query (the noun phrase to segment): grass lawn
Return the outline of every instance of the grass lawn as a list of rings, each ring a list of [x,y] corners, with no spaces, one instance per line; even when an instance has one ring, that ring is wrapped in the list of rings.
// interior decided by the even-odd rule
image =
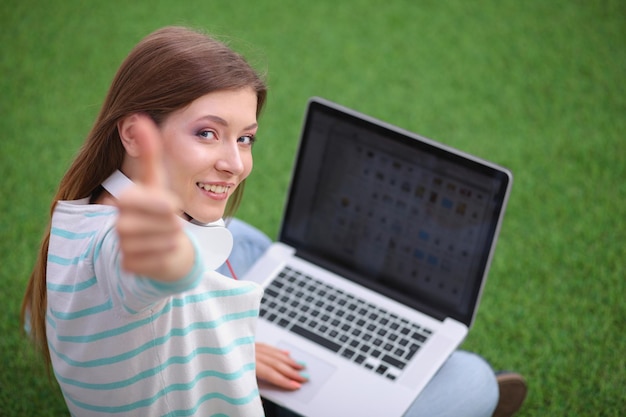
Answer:
[[[554,0],[416,1],[210,1],[64,1],[4,0],[0,6],[0,193],[0,306],[0,416],[67,416],[62,398],[20,333],[18,321],[20,303],[55,188],[94,119],[118,64],[141,37],[163,25],[180,24],[203,28],[225,38],[267,73],[271,91],[255,150],[255,166],[239,216],[275,237],[278,226],[307,97],[316,94],[510,168],[515,176],[511,200],[476,324],[462,347],[482,354],[498,369],[518,370],[529,380],[530,394],[519,416],[617,416],[626,414],[623,390],[626,377],[626,309],[625,305],[626,217],[626,2],[619,0],[581,1]]]

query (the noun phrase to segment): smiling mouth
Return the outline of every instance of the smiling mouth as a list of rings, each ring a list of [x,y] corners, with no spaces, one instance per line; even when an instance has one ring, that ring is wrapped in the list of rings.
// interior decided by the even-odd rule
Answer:
[[[223,194],[227,193],[231,186],[219,185],[205,184],[201,183],[197,183],[197,186],[203,190],[218,194]]]

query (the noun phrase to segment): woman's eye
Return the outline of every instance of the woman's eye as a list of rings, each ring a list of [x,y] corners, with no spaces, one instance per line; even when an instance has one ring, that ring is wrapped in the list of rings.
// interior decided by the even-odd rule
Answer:
[[[255,141],[256,139],[254,135],[246,135],[248,136],[243,136],[239,138],[239,142],[244,144],[245,145],[252,145]]]
[[[213,131],[209,130],[203,130],[199,132],[198,131],[198,136],[199,136],[205,139],[214,139],[216,135],[215,134]]]

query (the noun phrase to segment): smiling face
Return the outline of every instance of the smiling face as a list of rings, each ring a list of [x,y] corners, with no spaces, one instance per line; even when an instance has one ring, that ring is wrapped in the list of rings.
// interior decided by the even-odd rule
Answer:
[[[241,89],[212,92],[199,98],[186,107],[169,115],[160,126],[163,143],[163,158],[170,188],[178,197],[182,203],[182,212],[202,223],[214,222],[223,216],[227,201],[239,184],[250,174],[253,165],[252,146],[257,129],[257,95],[252,89]]]

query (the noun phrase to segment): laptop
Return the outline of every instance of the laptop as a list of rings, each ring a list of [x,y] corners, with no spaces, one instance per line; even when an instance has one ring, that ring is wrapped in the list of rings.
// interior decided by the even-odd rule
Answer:
[[[507,169],[316,96],[309,100],[278,239],[242,278],[263,284],[265,290],[257,330],[257,340],[289,351],[294,359],[304,362],[310,378],[298,391],[287,391],[262,383],[260,395],[301,415],[313,417],[352,416],[402,416],[444,362],[463,341],[474,320],[511,189],[512,175]]]

